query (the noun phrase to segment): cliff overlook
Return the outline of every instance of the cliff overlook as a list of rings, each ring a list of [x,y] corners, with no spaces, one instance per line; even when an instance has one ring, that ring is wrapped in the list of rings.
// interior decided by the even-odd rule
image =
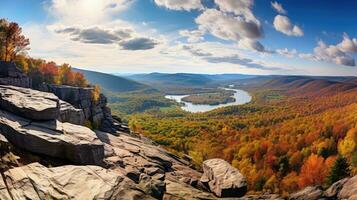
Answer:
[[[148,139],[131,132],[118,120],[114,120],[111,115],[110,110],[106,108],[106,101],[104,95],[100,95],[99,100],[94,103],[90,94],[93,89],[76,87],[47,85],[41,91],[28,88],[2,84],[0,88],[0,112],[1,166],[0,199],[150,199],[217,199],[221,198],[238,199],[284,199],[276,194],[252,195],[246,195],[247,189],[247,181],[244,175],[225,161],[220,159],[213,159],[205,161],[202,167],[203,173],[191,168],[190,161],[179,158],[161,148]],[[353,177],[344,179],[334,184],[324,192],[321,187],[308,187],[301,191],[291,195],[289,199],[354,199],[357,192],[357,178]],[[90,128],[83,126],[87,120],[97,123],[97,127]]]

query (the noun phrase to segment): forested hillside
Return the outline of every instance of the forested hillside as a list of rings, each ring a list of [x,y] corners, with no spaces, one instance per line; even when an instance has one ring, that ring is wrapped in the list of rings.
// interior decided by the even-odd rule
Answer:
[[[339,81],[299,77],[276,77],[270,80],[266,80],[254,85],[245,87],[254,97],[253,102],[242,106],[233,106],[219,109],[206,113],[192,114],[177,110],[158,112],[151,112],[133,115],[130,120],[132,129],[149,137],[178,155],[189,154],[198,168],[201,162],[207,159],[218,157],[228,161],[247,175],[250,190],[257,191],[266,191],[284,193],[290,193],[308,185],[320,184],[326,186],[345,176],[357,173],[357,126],[357,88],[348,78],[343,78]]]
[[[76,68],[76,69],[73,70],[82,73],[91,84],[93,84],[100,85],[102,89],[103,89],[109,92],[128,92],[141,90],[150,88],[149,86],[136,82],[125,78],[109,74],[86,70]]]

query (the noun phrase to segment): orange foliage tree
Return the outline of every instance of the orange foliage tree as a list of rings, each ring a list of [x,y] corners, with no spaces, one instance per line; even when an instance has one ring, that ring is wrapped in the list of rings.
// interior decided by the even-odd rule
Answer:
[[[308,158],[304,163],[301,169],[299,184],[300,187],[302,188],[308,185],[314,185],[319,184],[319,185],[323,184],[325,178],[327,173],[327,171],[323,157],[313,154],[308,157]]]

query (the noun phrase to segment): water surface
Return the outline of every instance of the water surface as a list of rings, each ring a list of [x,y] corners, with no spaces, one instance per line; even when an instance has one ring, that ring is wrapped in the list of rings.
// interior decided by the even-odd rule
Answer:
[[[174,100],[179,103],[183,103],[184,104],[181,108],[186,111],[194,113],[201,112],[205,112],[213,110],[219,108],[228,106],[239,105],[245,104],[250,102],[252,98],[249,94],[249,93],[243,90],[227,88],[222,88],[226,90],[231,90],[235,92],[233,96],[236,100],[233,102],[222,104],[217,105],[199,104],[195,104],[188,102],[183,101],[182,98],[183,98],[190,95],[166,95],[165,98],[169,99]]]

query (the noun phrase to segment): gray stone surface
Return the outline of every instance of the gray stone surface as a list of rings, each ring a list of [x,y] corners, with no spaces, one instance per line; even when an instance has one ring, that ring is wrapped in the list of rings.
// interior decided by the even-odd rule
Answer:
[[[47,93],[25,88],[10,86],[0,85],[0,108],[11,112],[29,119],[36,120],[49,120],[56,119],[59,114],[59,101],[58,97],[51,93]]]
[[[190,183],[197,183],[202,174],[188,167],[187,163],[159,147],[154,145],[148,140],[144,138],[134,137],[121,132],[118,137],[108,133],[97,131],[97,136],[105,144],[105,161],[110,168],[122,171],[128,177],[138,184],[139,188],[156,198],[162,198],[165,193],[170,193],[169,189],[166,185],[166,180],[170,179],[170,181],[183,186],[187,190],[192,190],[193,194],[196,190]],[[210,194],[206,192],[206,196]]]
[[[117,171],[112,171],[96,166],[73,166],[69,165],[52,168],[47,168],[37,163],[34,163],[29,165],[15,168],[5,172],[7,186],[7,190],[5,184],[0,184],[0,197],[4,200],[10,199],[17,200],[29,199],[33,200],[56,199],[61,199],[65,200],[74,199],[82,200],[91,199],[111,199],[115,200],[154,199],[139,190],[131,180],[127,179],[124,175]]]
[[[247,183],[246,179],[239,171],[239,170],[233,167],[225,161],[221,159],[211,159],[203,162],[202,167],[204,173],[200,181],[208,186],[210,190],[214,193],[219,197],[241,197],[245,195],[247,191]]]
[[[290,195],[289,199],[292,200],[317,200],[325,197],[324,194],[324,192],[320,186],[308,186],[302,190],[297,192]]]
[[[112,118],[110,109],[107,106],[107,100],[105,96],[101,94],[98,101],[96,102],[92,100],[92,94],[93,88],[85,88],[68,86],[60,85],[55,85],[43,84],[40,88],[41,91],[49,92],[53,93],[57,96],[62,100],[68,102],[76,108],[82,110],[84,117],[84,119],[90,121],[94,127],[103,131],[111,133],[117,135],[117,131],[123,131],[128,132],[129,130],[125,127],[121,126],[121,124]]]
[[[74,124],[80,125],[84,125],[85,120],[84,113],[82,109],[78,109],[74,107],[70,104],[64,101],[60,100],[60,113],[59,120],[62,122],[68,122]]]
[[[93,131],[85,127],[68,123],[64,123],[54,120],[43,122],[33,122],[27,119],[23,118],[2,110],[0,110],[0,133],[4,135],[12,144],[20,148],[31,152],[68,160],[78,164],[98,164],[102,162],[104,155],[104,145],[97,137]]]

